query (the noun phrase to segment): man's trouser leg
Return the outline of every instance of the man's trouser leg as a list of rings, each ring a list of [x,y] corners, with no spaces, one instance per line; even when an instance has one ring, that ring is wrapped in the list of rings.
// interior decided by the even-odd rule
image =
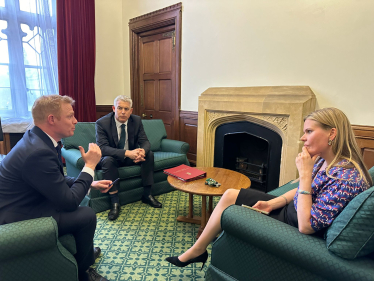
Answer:
[[[78,207],[77,211],[60,213],[60,217],[58,222],[58,226],[59,236],[67,234],[72,234],[75,238],[77,253],[74,255],[78,265],[78,273],[80,276],[94,263],[93,240],[96,227],[96,215],[94,211],[89,207]]]

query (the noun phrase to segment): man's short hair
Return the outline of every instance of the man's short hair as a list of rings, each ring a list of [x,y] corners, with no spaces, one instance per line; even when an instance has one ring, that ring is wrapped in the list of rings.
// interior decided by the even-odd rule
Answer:
[[[115,108],[117,106],[117,102],[120,100],[124,102],[128,102],[130,104],[130,108],[132,108],[132,99],[129,97],[124,95],[121,95],[117,96],[114,100],[114,104]]]
[[[73,106],[75,102],[72,98],[68,96],[52,95],[44,95],[46,96],[42,96],[35,100],[35,101],[32,108],[32,114],[34,122],[34,124],[42,123],[46,121],[48,116],[48,115],[52,114],[58,118],[59,119],[60,118],[61,108],[62,103],[66,103],[71,105]]]

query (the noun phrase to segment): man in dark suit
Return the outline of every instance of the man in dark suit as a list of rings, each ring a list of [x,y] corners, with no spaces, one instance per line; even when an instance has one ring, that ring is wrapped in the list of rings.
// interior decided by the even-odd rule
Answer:
[[[104,178],[114,180],[119,178],[118,167],[134,165],[141,165],[141,174],[143,182],[144,191],[141,202],[146,203],[155,208],[161,208],[162,206],[151,194],[151,188],[154,182],[153,176],[154,168],[154,158],[153,153],[150,149],[150,143],[144,131],[140,116],[132,115],[132,101],[128,96],[120,95],[114,101],[113,112],[106,115],[96,121],[96,142],[102,150],[102,158],[99,165],[103,171]],[[109,220],[114,220],[118,218],[120,210],[120,205],[118,193],[119,183],[118,181],[109,191],[112,207],[108,215]]]
[[[73,135],[77,121],[72,106],[74,102],[69,96],[50,95],[38,98],[33,105],[32,111],[35,127],[25,133],[23,137],[10,152],[0,164],[0,224],[4,224],[36,218],[52,216],[57,221],[59,237],[69,233],[75,236],[77,252],[75,256],[78,266],[79,281],[93,280],[102,281],[107,280],[90,267],[100,253],[100,248],[93,248],[93,239],[96,226],[96,214],[91,208],[78,206],[91,187],[107,193],[111,180],[93,181],[94,170],[101,157],[100,147],[93,143],[89,144],[89,149],[86,154],[83,148],[79,146],[85,166],[77,178],[64,176],[61,155],[61,148],[58,143],[61,139]]]

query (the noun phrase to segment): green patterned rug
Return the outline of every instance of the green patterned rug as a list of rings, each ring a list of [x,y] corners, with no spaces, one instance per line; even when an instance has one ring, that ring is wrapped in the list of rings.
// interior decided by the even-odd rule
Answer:
[[[111,281],[126,280],[204,280],[205,271],[210,262],[210,258],[201,272],[201,263],[195,264],[182,268],[175,267],[165,261],[165,257],[178,255],[188,249],[196,240],[199,225],[177,222],[175,217],[188,214],[188,194],[178,191],[174,191],[156,197],[164,206],[160,209],[155,209],[139,201],[122,207],[120,217],[114,222],[107,219],[108,211],[97,214],[98,221],[95,236],[95,246],[99,246],[102,251],[94,266],[98,272]],[[194,196],[194,215],[200,215],[201,196]],[[211,245],[207,250],[210,254]],[[220,199],[216,198],[215,203]]]

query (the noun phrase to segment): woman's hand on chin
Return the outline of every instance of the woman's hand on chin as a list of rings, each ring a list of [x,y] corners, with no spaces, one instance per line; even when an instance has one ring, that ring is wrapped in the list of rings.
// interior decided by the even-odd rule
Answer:
[[[297,168],[299,172],[300,178],[304,177],[302,176],[307,176],[309,177],[312,173],[315,161],[318,156],[319,155],[315,155],[312,157],[309,153],[306,147],[303,147],[302,150],[303,151],[299,153],[295,160]]]

